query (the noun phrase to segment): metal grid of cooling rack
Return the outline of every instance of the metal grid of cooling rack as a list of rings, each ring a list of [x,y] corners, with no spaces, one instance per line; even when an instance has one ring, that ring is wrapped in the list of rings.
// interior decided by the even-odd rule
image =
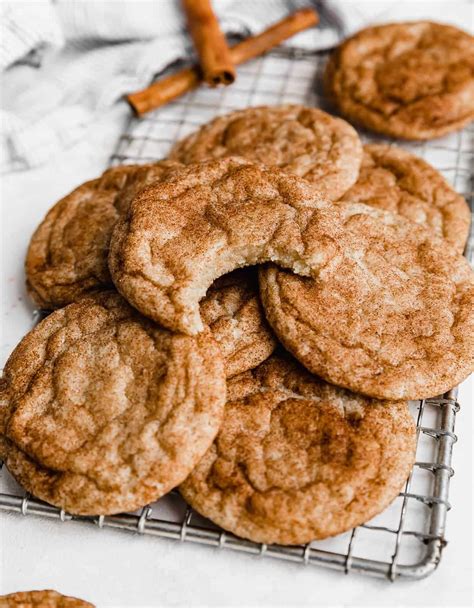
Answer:
[[[96,517],[75,517],[25,494],[4,468],[0,479],[0,510],[53,518],[63,521],[78,520],[104,528],[113,528],[140,534],[196,543],[222,549],[230,549],[254,555],[277,558],[306,565],[315,565],[346,572],[356,572],[395,580],[402,578],[421,578],[433,572],[440,560],[442,550],[446,543],[444,535],[449,502],[449,483],[454,471],[451,467],[452,448],[456,441],[455,420],[459,408],[456,388],[443,396],[409,404],[417,423],[417,447],[416,462],[402,492],[386,510],[369,522],[351,531],[333,538],[296,547],[259,544],[244,540],[222,530],[202,518],[185,504],[176,491],[135,513]],[[246,106],[285,103],[300,103],[325,107],[321,91],[321,75],[326,59],[324,53],[310,53],[287,47],[240,67],[236,84],[226,89],[211,90],[203,87],[140,120],[132,118],[111,159],[111,164],[149,162],[166,156],[172,144],[215,116]],[[460,193],[464,193],[472,208],[471,169],[474,154],[474,131],[468,129],[433,142],[401,144],[438,168]],[[373,136],[362,134],[364,141],[375,140]]]

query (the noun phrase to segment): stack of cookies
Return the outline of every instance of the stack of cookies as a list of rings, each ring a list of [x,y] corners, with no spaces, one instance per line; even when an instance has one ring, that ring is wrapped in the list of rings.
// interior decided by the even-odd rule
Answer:
[[[0,453],[14,477],[33,495],[74,514],[92,515],[134,510],[156,500],[177,486],[191,506],[226,530],[261,543],[299,544],[341,533],[372,518],[396,498],[414,462],[415,426],[406,402],[444,393],[468,376],[474,365],[474,275],[462,254],[468,235],[470,215],[467,204],[432,166],[398,147],[376,144],[363,146],[355,129],[345,121],[314,108],[293,105],[250,108],[219,117],[176,145],[168,158],[149,165],[115,167],[73,191],[51,209],[31,239],[26,260],[27,287],[38,307],[52,312],[20,342],[5,366],[0,414]],[[458,69],[446,94],[437,90],[438,76],[433,74],[425,93],[451,104],[451,114],[425,113],[418,101],[382,102],[377,97],[382,88],[373,84],[384,73],[384,96],[391,85],[386,62],[400,62],[404,52],[414,74],[446,43],[453,63],[473,45],[470,37],[449,27],[423,23],[407,30],[387,25],[360,33],[337,50],[327,70],[327,88],[342,112],[373,128],[404,137],[432,137],[461,125],[474,114],[474,94]],[[404,94],[416,89],[407,72]]]

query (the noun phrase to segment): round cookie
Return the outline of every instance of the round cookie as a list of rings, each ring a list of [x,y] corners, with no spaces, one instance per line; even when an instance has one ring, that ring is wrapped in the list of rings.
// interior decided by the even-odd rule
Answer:
[[[196,468],[180,487],[180,492],[194,509],[226,530],[255,542],[287,544],[301,544],[341,533],[365,522],[383,510],[398,494],[407,478],[415,456],[415,425],[405,402],[383,402],[363,397],[328,384],[310,374],[295,362],[285,358],[273,356],[254,370],[231,379],[228,383],[228,395],[223,424],[213,444]]]
[[[100,178],[84,184],[55,205],[35,234],[31,242],[26,263],[30,290],[36,302],[45,309],[56,308],[75,300],[93,289],[107,287],[111,282],[107,264],[108,244],[113,227],[118,217],[127,210],[130,203],[140,190],[154,181],[162,179],[181,166],[175,161],[162,161],[154,164],[135,166],[123,166],[107,170]],[[212,286],[201,304],[204,322],[211,326],[211,331],[223,350],[228,374],[234,375],[256,366],[270,355],[276,345],[276,341],[262,313],[255,276],[250,273],[238,274]],[[62,283],[66,275],[73,278],[73,283],[67,284]]]
[[[208,325],[214,338],[218,343],[224,358],[227,378],[237,375],[255,367],[270,356],[277,344],[276,339],[265,318],[261,305],[258,293],[258,285],[255,273],[250,268],[235,271],[216,280],[209,289],[205,297],[200,303],[200,311],[203,322]]]
[[[111,284],[107,263],[108,245],[113,227],[118,218],[128,207],[131,200],[145,185],[162,178],[167,171],[180,165],[171,161],[162,161],[154,164],[142,165],[124,165],[107,170],[101,177],[84,183],[54,205],[33,235],[29,246],[25,263],[28,291],[38,306],[45,309],[55,309],[70,303],[92,290]]]
[[[156,183],[142,191],[116,225],[110,244],[109,268],[116,287],[130,303],[143,313],[169,329],[195,335],[204,328],[199,312],[199,302],[215,279],[237,268],[269,261],[274,261],[303,275],[318,271],[325,259],[320,254],[320,238],[326,227],[332,225],[338,207],[320,198],[317,188],[305,181],[275,168],[252,164],[240,158],[228,158],[184,167],[166,182]]]
[[[474,275],[467,261],[444,241],[425,228],[394,214],[363,205],[346,203],[338,206],[339,218],[335,218],[333,227],[327,226],[325,240],[321,240],[321,255],[326,255],[327,263],[314,279],[305,279],[271,265],[261,269],[259,276],[261,298],[267,318],[283,345],[311,371],[330,382],[360,393],[383,399],[419,399],[444,393],[469,375],[474,366]],[[342,237],[335,228],[342,224],[345,228]]]
[[[437,234],[443,237],[457,250],[462,254],[468,238],[471,216],[469,206],[463,197],[455,192],[439,172],[422,159],[398,147],[379,144],[369,144],[364,146],[364,154],[358,181],[345,193],[340,202],[361,203],[402,215],[408,219],[431,228]]]
[[[143,317],[114,292],[97,292],[51,314],[25,337],[11,355],[5,367],[0,396],[0,454],[12,475],[33,495],[71,513],[86,515],[108,514],[134,510],[159,498],[181,482],[194,467],[213,441],[222,419],[226,390],[222,356],[216,343],[207,331],[194,338],[170,333]]]
[[[315,108],[296,105],[254,107],[236,111],[217,118],[180,142],[173,149],[169,157],[186,164],[229,156],[239,156],[271,166],[275,166],[316,184],[322,196],[335,201],[356,181],[362,157],[362,146],[356,131],[346,122]]]
[[[392,137],[419,140],[432,139],[461,128],[474,119],[474,38],[455,27],[426,21],[381,25],[364,29],[342,43],[333,53],[328,63],[325,74],[325,90],[343,115],[350,120],[370,129]]]
[[[93,604],[77,598],[66,596],[52,590],[35,590],[33,591],[18,592],[2,596],[0,596],[0,608],[66,608],[94,608]]]

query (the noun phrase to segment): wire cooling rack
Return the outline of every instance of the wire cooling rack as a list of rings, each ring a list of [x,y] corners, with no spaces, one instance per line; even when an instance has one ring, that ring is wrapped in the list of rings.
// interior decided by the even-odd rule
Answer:
[[[73,516],[26,495],[4,468],[0,479],[0,510],[58,519],[62,521],[80,520],[101,528],[113,528],[139,534],[196,543],[220,549],[230,549],[254,555],[276,558],[309,566],[315,565],[346,572],[356,572],[390,579],[421,578],[433,572],[439,562],[446,542],[444,534],[449,502],[449,483],[454,472],[451,466],[452,448],[457,439],[454,433],[456,415],[459,409],[456,388],[443,396],[411,403],[410,407],[417,424],[417,445],[416,462],[402,492],[386,510],[366,524],[333,538],[296,547],[259,544],[244,540],[222,530],[202,518],[186,505],[176,491],[135,513],[87,518]],[[321,73],[327,58],[324,53],[312,53],[285,47],[239,68],[238,79],[234,85],[224,89],[212,90],[202,87],[140,120],[132,118],[111,159],[111,164],[150,162],[166,156],[172,144],[215,116],[243,107],[263,104],[300,103],[326,108],[321,92]],[[432,142],[401,144],[406,148],[421,156],[440,170],[455,188],[466,196],[472,207],[471,170],[474,153],[473,130],[466,130]],[[362,134],[364,141],[374,141],[375,137]]]

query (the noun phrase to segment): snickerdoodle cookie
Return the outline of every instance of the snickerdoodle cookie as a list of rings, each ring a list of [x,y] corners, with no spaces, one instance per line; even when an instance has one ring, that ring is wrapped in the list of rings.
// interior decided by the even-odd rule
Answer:
[[[465,199],[453,190],[444,178],[437,170],[422,159],[398,147],[378,144],[364,145],[364,154],[358,181],[339,201],[345,202],[362,203],[399,214],[417,223],[426,225],[439,235],[445,238],[459,253],[463,251],[468,237],[470,224],[470,209]]]
[[[13,475],[25,489],[41,499],[75,514],[94,515],[133,510],[155,500],[185,479],[211,444],[221,424],[226,393],[224,369],[220,350],[208,331],[193,337],[169,333],[135,311],[116,292],[97,292],[51,314],[22,340],[7,362],[1,386],[0,423],[0,455]]]
[[[305,279],[271,265],[261,269],[259,277],[262,301],[267,318],[281,341],[307,368],[330,382],[357,392],[384,399],[417,399],[444,393],[468,376],[474,367],[474,275],[467,261],[444,241],[429,230],[398,215],[360,204],[345,203],[337,206],[338,213],[320,241],[320,256],[326,260],[316,277]]]
[[[160,178],[169,170],[180,165],[170,161],[162,161],[154,164],[121,166],[109,169],[100,177],[83,184],[53,206],[33,235],[28,250],[25,264],[28,290],[38,306],[47,309],[54,309],[70,303],[90,291],[111,283],[107,265],[108,246],[112,229],[120,214],[126,210],[133,197],[146,185]]]
[[[180,487],[181,493],[193,508],[225,529],[245,538],[262,543],[300,544],[338,534],[367,521],[385,508],[399,493],[414,461],[415,447],[415,425],[405,402],[383,402],[357,395],[331,385],[311,375],[292,359],[273,356],[254,370],[231,379],[228,383],[228,396],[223,423],[215,441],[198,465]]]
[[[233,155],[277,167],[315,183],[323,196],[335,201],[356,181],[362,156],[362,148],[358,135],[351,125],[318,109],[297,105],[249,107],[217,118],[177,144],[169,157],[187,164],[208,159],[215,159]]]
[[[176,172],[174,177],[148,187],[138,195],[116,225],[110,242],[109,266],[114,283],[128,301],[146,315],[172,330],[195,334],[204,328],[199,312],[199,302],[215,279],[239,267],[273,261],[304,275],[315,272],[327,262],[321,244],[326,228],[333,224],[338,207],[322,199],[317,189],[306,181],[274,168],[252,164],[241,158],[227,158],[193,165]]]
[[[474,119],[474,38],[455,27],[426,21],[382,25],[366,28],[343,42],[334,52],[329,61],[325,75],[325,87],[328,95],[347,118],[375,131],[394,137],[409,139],[431,139],[461,128]]]
[[[224,358],[226,374],[228,378],[253,368],[270,356],[277,344],[276,339],[265,318],[258,295],[258,283],[254,269],[242,269],[235,271],[216,280],[209,289],[205,297],[200,304],[200,311],[203,322],[209,326],[213,336],[220,346]]]
[[[94,608],[93,604],[77,598],[66,596],[52,590],[36,590],[32,591],[18,592],[7,595],[0,596],[0,608]]]

